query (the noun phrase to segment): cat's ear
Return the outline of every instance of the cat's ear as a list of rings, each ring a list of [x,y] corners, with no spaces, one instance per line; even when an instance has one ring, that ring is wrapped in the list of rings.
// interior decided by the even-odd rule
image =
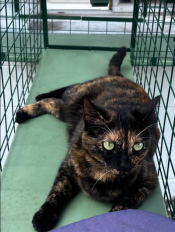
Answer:
[[[140,111],[142,114],[146,114],[153,111],[156,107],[160,100],[160,95],[150,100],[143,104],[143,105],[140,110]]]
[[[83,106],[84,120],[85,124],[91,124],[95,122],[97,120],[103,119],[102,118],[102,117],[98,111],[96,106],[91,102],[85,98],[84,98],[83,102]]]
[[[146,119],[149,114],[155,109],[157,105],[160,101],[160,95],[150,100],[138,107],[137,111],[139,112],[140,117],[142,117],[142,119]]]

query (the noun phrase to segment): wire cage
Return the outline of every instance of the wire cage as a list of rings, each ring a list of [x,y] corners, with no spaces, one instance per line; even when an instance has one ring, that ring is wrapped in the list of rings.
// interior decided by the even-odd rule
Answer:
[[[164,199],[166,199],[169,211],[173,219],[175,219],[175,198],[173,202],[172,197],[175,191],[175,185],[174,181],[175,173],[175,158],[173,154],[175,154],[175,86],[175,5],[174,1],[167,1],[163,0],[159,1],[140,1],[136,0],[134,6],[133,27],[131,43],[131,60],[136,81],[138,83],[147,91],[151,98],[160,94],[161,98],[160,106],[157,111],[159,127],[161,132],[161,138],[156,152],[155,161],[162,188]],[[137,21],[140,16],[143,20],[141,23]]]
[[[0,66],[1,78],[1,90],[0,94],[1,102],[1,117],[0,121],[1,131],[1,169],[2,169],[12,141],[13,136],[16,130],[15,119],[15,115],[18,108],[22,107],[25,103],[33,81],[42,53],[42,49],[67,49],[90,50],[116,51],[118,47],[110,42],[109,38],[122,35],[122,39],[125,38],[127,50],[131,55],[131,61],[136,82],[140,84],[149,94],[151,98],[157,95],[161,95],[161,100],[160,105],[157,111],[159,127],[161,132],[161,137],[155,157],[155,161],[164,199],[167,203],[170,217],[175,219],[175,200],[173,200],[175,189],[175,155],[175,46],[175,4],[173,0],[134,0],[134,8],[133,17],[96,17],[79,15],[73,16],[64,16],[48,13],[46,1],[32,0],[20,0],[9,1],[1,1],[0,12],[1,10],[1,32],[0,36],[1,46],[1,62]],[[85,36],[81,43],[78,39],[80,34]],[[89,41],[94,41],[94,44],[90,44]],[[104,41],[108,41],[107,45]]]
[[[42,4],[43,22],[44,44],[45,48],[69,49],[90,50],[117,51],[118,47],[116,47],[116,43],[111,43],[111,38],[118,38],[118,35],[125,35],[127,42],[127,50],[130,51],[130,41],[132,25],[132,17],[111,17],[102,16],[84,15],[83,13],[79,12],[73,15],[63,15],[59,12],[51,11],[47,11],[47,7],[44,0]],[[81,33],[81,42],[78,38]],[[93,46],[91,43],[92,39],[94,42]],[[96,45],[94,41],[98,41]],[[108,40],[107,44],[104,42]]]
[[[24,105],[31,87],[33,80],[41,54],[42,48],[42,30],[40,24],[40,6],[39,1],[0,1],[1,22],[0,20],[1,30],[0,38],[1,46],[1,51],[0,55],[1,59],[0,69],[1,75],[1,91],[0,95],[1,101],[1,117],[0,121],[1,131],[1,146],[0,150],[1,154],[1,165],[3,165],[12,141],[13,136],[16,130],[16,125],[14,119],[17,109]],[[31,22],[32,15],[37,15],[35,20],[36,26],[34,30],[30,30],[29,26]],[[29,15],[26,19],[20,17],[24,14]]]

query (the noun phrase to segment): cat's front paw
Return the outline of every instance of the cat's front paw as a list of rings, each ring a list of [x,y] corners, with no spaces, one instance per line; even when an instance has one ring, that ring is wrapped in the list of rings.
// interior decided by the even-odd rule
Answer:
[[[122,199],[122,197],[118,199],[112,207],[112,209],[108,212],[111,212],[123,210],[131,209],[135,208],[133,204],[132,199],[131,199],[128,197],[123,197]]]
[[[31,118],[33,118],[24,110],[22,109],[24,108],[22,108],[18,110],[16,114],[15,121],[15,122],[20,123],[22,123],[26,121]]]
[[[58,218],[59,214],[58,212],[54,212],[51,206],[47,205],[44,204],[40,209],[40,210],[35,213],[32,221],[34,229],[39,232],[46,232],[52,229],[54,226]]]
[[[114,205],[110,211],[109,212],[119,211],[128,209],[128,207],[127,206],[119,205]]]

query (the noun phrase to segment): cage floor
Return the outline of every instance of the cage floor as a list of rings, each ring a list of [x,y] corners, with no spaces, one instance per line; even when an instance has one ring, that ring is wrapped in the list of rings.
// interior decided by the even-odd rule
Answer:
[[[58,168],[66,153],[67,149],[66,128],[64,123],[59,121],[50,115],[45,115],[35,119],[30,120],[23,124],[19,125],[16,133],[2,174],[1,211],[1,232],[34,232],[31,222],[33,215],[43,203],[51,187]],[[114,52],[92,51],[79,51],[57,50],[45,50],[43,53],[27,102],[27,104],[35,102],[35,95],[57,88],[72,84],[77,82],[81,82],[103,75],[107,74],[107,67],[109,60]],[[86,218],[108,212],[112,203],[102,203],[88,198],[80,193],[66,205],[62,213],[57,226],[58,227]],[[160,214],[166,217],[166,212],[159,186],[154,192],[143,204],[140,209]],[[130,62],[129,53],[124,61],[122,68],[122,73],[128,78],[133,79],[132,68]]]

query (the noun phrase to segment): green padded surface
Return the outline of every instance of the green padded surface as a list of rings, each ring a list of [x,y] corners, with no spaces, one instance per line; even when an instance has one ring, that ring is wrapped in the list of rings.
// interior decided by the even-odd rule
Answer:
[[[19,125],[15,136],[2,174],[1,227],[1,232],[34,232],[31,222],[33,215],[43,203],[51,187],[58,169],[59,165],[64,158],[67,148],[66,127],[64,123],[59,121],[50,115],[45,115],[35,119],[30,120],[23,124]],[[28,98],[27,103],[33,103],[36,95],[43,92],[52,90],[56,88],[91,79],[107,73],[107,65],[114,52],[89,51],[48,50],[43,52],[42,58],[38,68],[36,76]],[[80,193],[65,206],[57,226],[61,226],[86,218],[96,215],[108,212],[112,203],[104,203],[93,200]],[[167,216],[159,186],[154,193],[148,198],[140,208],[141,209]],[[130,63],[129,53],[124,61],[122,68],[122,73],[129,78],[133,79],[132,69]]]

